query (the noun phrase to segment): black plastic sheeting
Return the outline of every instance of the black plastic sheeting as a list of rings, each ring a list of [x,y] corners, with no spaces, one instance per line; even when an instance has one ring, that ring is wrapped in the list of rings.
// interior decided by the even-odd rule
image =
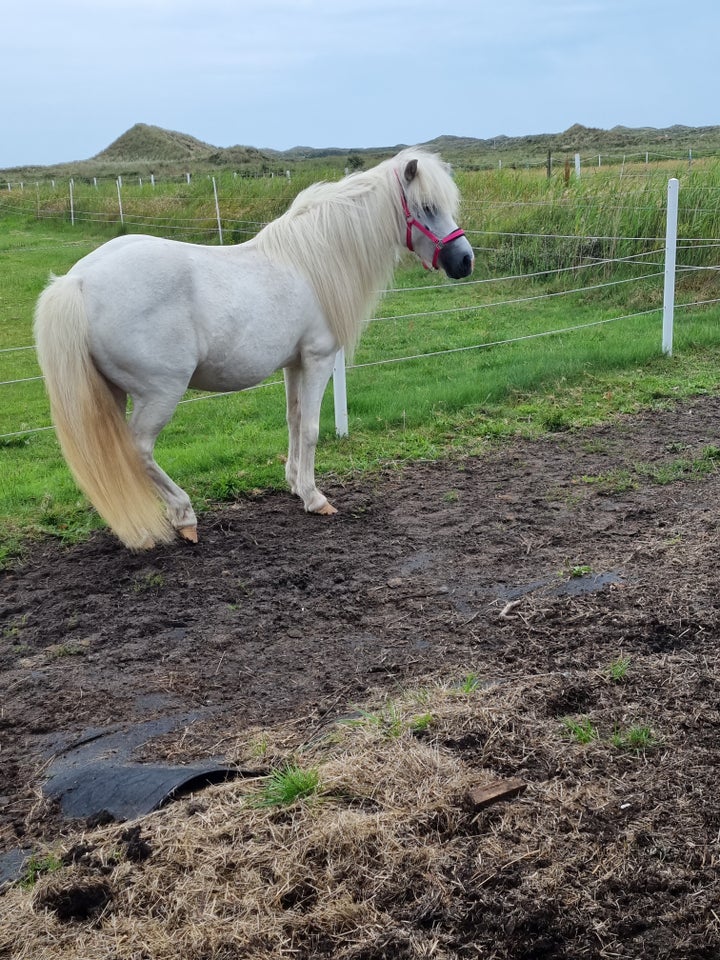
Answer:
[[[70,742],[55,741],[48,746],[52,757],[42,788],[44,796],[57,801],[63,817],[92,824],[131,820],[148,814],[178,797],[210,785],[242,777],[262,776],[265,771],[244,770],[226,765],[209,758],[200,763],[175,765],[135,763],[130,758],[134,751],[154,737],[193,723],[204,715],[203,710],[192,714],[181,714],[132,724],[86,730],[80,738]],[[32,852],[30,848],[18,847],[0,854],[0,886],[19,879]]]
[[[159,808],[180,794],[194,791],[210,784],[222,782],[243,775],[237,769],[208,763],[196,765],[170,766],[95,761],[84,766],[61,770],[46,782],[42,791],[47,797],[58,800],[63,815],[69,818],[96,819],[104,815],[107,820],[128,820],[147,814]]]
[[[55,745],[54,756],[46,774],[43,790],[45,796],[59,801],[61,813],[66,817],[76,819],[98,818],[103,813],[106,819],[125,820],[144,815],[158,808],[178,794],[242,775],[239,771],[208,757],[199,763],[175,765],[139,763],[131,759],[135,751],[152,739],[181,727],[187,727],[204,716],[200,710],[196,713],[166,716],[126,725],[89,729],[77,740]]]

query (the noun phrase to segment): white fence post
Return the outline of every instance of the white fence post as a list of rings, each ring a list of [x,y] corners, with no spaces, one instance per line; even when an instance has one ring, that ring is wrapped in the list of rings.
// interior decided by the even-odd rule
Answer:
[[[220,212],[216,180],[213,175],[212,180],[217,222],[218,228],[220,246],[223,245],[223,236]]]
[[[348,436],[349,431],[348,422],[345,359],[344,349],[342,347],[336,354],[333,372],[333,387],[335,418],[336,435],[340,437]]]
[[[69,182],[70,213],[71,215],[71,224],[73,227],[75,223],[74,208],[74,182],[72,177]]]
[[[119,208],[120,221],[124,226],[124,216],[122,204],[122,198],[121,194],[122,182],[121,177],[118,177],[116,182]]]
[[[673,341],[675,287],[677,235],[679,184],[678,178],[671,178],[668,183],[665,258],[662,351],[668,356],[672,355]]]
[[[580,179],[581,173],[581,158],[579,153],[576,153],[574,158],[575,166],[575,175],[577,179]]]

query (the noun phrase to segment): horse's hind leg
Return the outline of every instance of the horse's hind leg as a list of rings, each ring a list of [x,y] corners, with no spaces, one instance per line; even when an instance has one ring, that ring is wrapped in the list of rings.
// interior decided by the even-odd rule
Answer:
[[[162,397],[133,397],[133,409],[129,424],[146,470],[166,505],[169,520],[183,537],[193,542],[197,542],[197,519],[190,500],[186,492],[175,483],[156,462],[154,458],[154,447],[157,436],[171,418],[184,390],[176,398]]]

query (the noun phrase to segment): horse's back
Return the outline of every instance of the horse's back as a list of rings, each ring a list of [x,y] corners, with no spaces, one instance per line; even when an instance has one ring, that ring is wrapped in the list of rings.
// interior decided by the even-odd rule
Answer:
[[[257,291],[265,297],[268,290],[292,286],[294,296],[300,278],[289,278],[287,273],[272,263],[250,243],[225,247],[186,243],[147,235],[128,235],[111,240],[77,262],[68,273],[80,278],[88,301],[96,301],[97,310],[111,309],[114,296],[122,291],[125,312],[133,303],[145,311],[160,310],[168,303],[196,308],[199,314],[213,312],[222,303],[233,301],[245,302]]]
[[[182,269],[190,252],[197,246],[147,235],[133,234],[115,238],[105,243],[75,263],[68,273],[82,279],[84,285],[123,283],[128,281],[127,271],[133,270],[133,287],[154,275],[163,275],[169,271],[176,272]]]

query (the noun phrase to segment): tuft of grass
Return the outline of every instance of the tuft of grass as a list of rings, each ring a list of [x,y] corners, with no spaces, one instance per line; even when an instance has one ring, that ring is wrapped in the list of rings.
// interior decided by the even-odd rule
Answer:
[[[316,794],[319,786],[319,773],[317,769],[310,769],[306,770],[296,765],[287,764],[284,768],[278,769],[271,773],[255,801],[257,806],[265,807],[278,806],[287,806],[301,799],[305,799]]]
[[[159,591],[165,584],[165,578],[163,574],[159,572],[149,572],[141,576],[134,578],[133,583],[133,592],[139,593]]]
[[[345,722],[352,727],[368,726],[376,729],[384,738],[393,740],[401,737],[405,728],[401,714],[396,705],[392,703],[378,712],[360,711],[360,717]]]
[[[461,681],[457,688],[458,691],[463,694],[469,694],[477,692],[482,685],[482,679],[475,673],[471,672]]]
[[[582,717],[578,719],[570,717],[565,717],[562,721],[563,726],[570,737],[580,744],[588,744],[599,739],[599,734],[597,729],[592,723],[588,717]]]
[[[627,677],[631,661],[629,657],[621,655],[609,664],[606,672],[610,681],[616,683],[623,682]]]
[[[610,496],[631,491],[638,487],[638,483],[629,470],[623,469],[617,469],[603,475],[586,475],[581,477],[582,482],[596,487],[598,492],[602,495]]]
[[[412,718],[409,724],[411,732],[418,736],[426,733],[431,729],[435,722],[433,714],[428,712]]]
[[[610,739],[611,745],[619,749],[632,750],[640,752],[655,747],[659,744],[659,740],[649,726],[645,725],[633,725],[624,729],[616,728]]]
[[[20,882],[21,889],[30,889],[35,886],[40,876],[47,874],[56,872],[61,869],[63,865],[61,859],[53,854],[48,854],[44,856],[38,856],[33,854],[26,863]]]
[[[88,652],[88,642],[80,642],[78,643],[65,643],[59,644],[48,649],[48,653],[56,659],[87,656]]]

